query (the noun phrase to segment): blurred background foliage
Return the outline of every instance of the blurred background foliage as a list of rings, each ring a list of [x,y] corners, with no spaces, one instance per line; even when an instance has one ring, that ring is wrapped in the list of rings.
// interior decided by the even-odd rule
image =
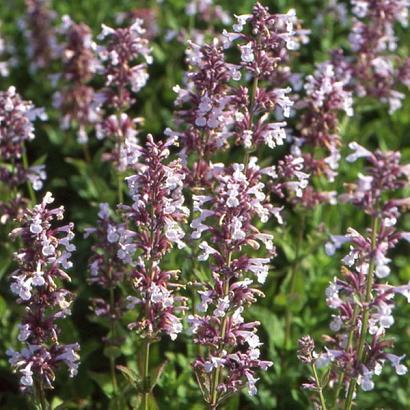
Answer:
[[[36,139],[30,146],[30,161],[42,157],[47,168],[48,178],[45,189],[54,192],[57,204],[65,204],[67,220],[76,222],[77,236],[71,287],[77,294],[72,318],[63,322],[63,339],[78,340],[81,345],[81,367],[77,377],[69,380],[64,372],[58,375],[55,389],[51,394],[53,408],[108,409],[112,391],[108,374],[109,363],[104,354],[101,339],[106,333],[105,323],[93,319],[89,310],[89,298],[97,291],[87,285],[87,260],[91,242],[83,239],[82,229],[95,223],[97,203],[105,201],[115,205],[116,192],[106,165],[100,161],[101,144],[91,135],[89,148],[94,160],[87,164],[73,132],[62,131],[58,125],[59,114],[51,108],[52,89],[46,73],[30,74],[24,40],[18,23],[24,13],[24,0],[1,0],[0,12],[1,30],[7,41],[14,46],[18,61],[9,78],[0,79],[2,91],[13,83],[22,96],[47,109],[50,115],[49,122],[36,125]],[[324,291],[328,283],[338,272],[340,265],[338,256],[331,258],[324,253],[323,244],[329,233],[342,234],[349,225],[363,231],[370,221],[349,205],[319,207],[302,215],[291,209],[286,210],[286,224],[282,227],[268,226],[275,235],[279,253],[264,289],[267,296],[249,311],[249,318],[261,321],[260,333],[265,343],[263,356],[274,363],[274,368],[260,376],[258,396],[251,398],[245,393],[236,396],[225,406],[226,410],[245,409],[305,409],[310,407],[307,395],[299,386],[307,379],[308,371],[298,363],[296,356],[296,342],[301,335],[310,334],[318,341],[327,333],[330,314],[324,299]],[[185,14],[186,0],[165,0],[160,4],[154,1],[130,0],[54,0],[52,5],[59,16],[69,14],[74,21],[89,24],[96,36],[102,23],[114,26],[117,13],[139,8],[155,8],[159,33],[153,41],[154,64],[149,67],[150,80],[138,97],[132,114],[146,118],[142,136],[150,132],[159,137],[166,126],[171,125],[174,94],[171,87],[180,82],[185,69],[184,56],[185,45],[174,40],[166,42],[164,34],[168,30],[188,29],[194,25],[207,28]],[[341,133],[344,147],[354,139],[367,147],[400,150],[405,163],[410,160],[410,99],[406,98],[402,108],[390,117],[386,106],[376,101],[363,99],[355,102],[355,117],[342,122]],[[204,409],[190,366],[196,350],[186,333],[173,344],[167,338],[153,346],[153,366],[167,359],[166,368],[155,390],[156,405],[160,409]],[[330,50],[347,45],[348,28],[339,22],[332,13],[324,11],[327,4],[325,0],[263,1],[274,12],[285,12],[290,8],[295,8],[305,27],[312,30],[310,43],[301,47],[294,61],[293,70],[305,74],[312,73],[315,63],[327,60]],[[8,275],[12,268],[12,245],[7,239],[10,224],[0,228],[0,409],[31,409],[29,402],[19,393],[17,376],[11,373],[5,353],[7,347],[16,345],[18,319],[22,311],[10,293]],[[409,376],[398,378],[388,367],[377,380],[375,391],[361,394],[357,409],[410,409]],[[397,352],[410,353],[409,307],[402,298],[396,306],[396,323],[389,333],[394,337]],[[395,250],[392,283],[406,283],[410,280],[409,245],[403,244]],[[139,343],[128,333],[117,363],[135,367]],[[342,192],[344,182],[354,181],[361,163],[348,165],[342,160],[340,175],[332,188]],[[226,1],[214,1],[232,14],[249,13],[253,4],[252,0]],[[173,252],[167,263],[185,270],[186,253]],[[410,35],[402,30],[399,34],[401,46],[400,53],[407,55]],[[290,309],[293,320],[292,333],[285,337],[285,309]],[[296,277],[294,293],[287,292],[290,273],[294,269]],[[223,155],[218,160],[233,162],[238,153],[234,150]],[[133,392],[124,391],[124,401],[136,406]],[[400,221],[405,230],[410,230],[410,219],[408,215]],[[267,150],[262,157],[271,162],[274,154]],[[118,375],[125,386],[127,380]]]

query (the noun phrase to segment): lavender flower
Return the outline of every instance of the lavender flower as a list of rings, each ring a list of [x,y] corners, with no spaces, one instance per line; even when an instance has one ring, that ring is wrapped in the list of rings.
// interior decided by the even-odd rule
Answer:
[[[25,38],[27,42],[27,54],[29,58],[31,71],[35,72],[39,69],[44,69],[48,67],[52,61],[57,57],[59,48],[57,44],[56,33],[53,27],[53,23],[56,18],[56,13],[50,9],[50,0],[25,0],[26,13],[20,24]]]
[[[140,91],[145,85],[148,79],[147,64],[153,63],[149,43],[145,36],[145,30],[142,26],[143,21],[139,18],[129,27],[116,29],[103,25],[99,40],[105,40],[105,45],[98,48],[98,56],[102,64],[101,73],[105,81],[105,88],[97,95],[105,115],[102,121],[97,124],[96,133],[98,139],[111,139],[114,146],[111,152],[104,155],[104,159],[113,162],[119,171],[123,172],[134,165],[138,159],[139,151],[136,137],[138,133],[136,126],[142,123],[142,118],[131,119],[126,112],[135,101],[132,94]],[[140,58],[145,59],[144,63],[135,63]]]
[[[357,382],[364,391],[372,390],[374,386],[373,377],[380,374],[385,363],[391,362],[399,375],[405,374],[408,370],[401,362],[405,356],[396,356],[389,351],[393,344],[385,336],[386,332],[394,323],[393,309],[395,296],[401,294],[409,299],[410,285],[395,286],[376,280],[386,278],[391,270],[388,252],[395,247],[400,239],[410,240],[407,232],[401,232],[395,226],[400,215],[400,207],[408,207],[409,199],[387,199],[390,193],[408,185],[410,173],[409,166],[400,165],[400,154],[396,152],[385,152],[377,151],[373,153],[356,143],[350,143],[353,152],[347,159],[353,161],[359,158],[365,158],[370,163],[366,175],[360,174],[357,183],[349,185],[349,191],[341,196],[341,200],[352,203],[372,218],[371,228],[362,234],[350,227],[345,236],[332,236],[330,241],[326,246],[327,253],[331,255],[344,244],[349,244],[350,248],[349,252],[343,259],[342,277],[333,279],[326,291],[327,303],[335,311],[330,327],[336,336],[329,338],[332,347],[319,355],[316,361],[317,367],[322,367],[331,363],[331,380],[338,379],[336,395],[338,399],[341,388],[346,387],[346,408],[350,409]]]
[[[17,268],[12,274],[11,290],[17,297],[17,302],[25,306],[25,315],[20,325],[18,339],[26,346],[19,352],[9,349],[7,353],[10,357],[10,363],[21,374],[20,385],[23,390],[31,389],[36,382],[41,388],[53,388],[56,368],[63,362],[67,367],[72,378],[77,373],[79,357],[77,353],[79,347],[78,343],[70,344],[64,344],[59,341],[60,330],[57,321],[69,316],[73,296],[70,292],[62,287],[63,281],[70,281],[69,275],[64,271],[72,267],[71,254],[76,248],[71,242],[74,236],[72,223],[61,226],[55,226],[55,222],[63,219],[64,207],[50,209],[49,205],[55,200],[48,192],[39,205],[25,211],[20,221],[21,226],[13,230],[10,235],[12,239],[20,239],[23,247],[15,253]]]
[[[92,33],[90,28],[83,23],[77,24],[71,20],[70,16],[63,16],[62,21],[61,33],[64,38],[64,41],[61,52],[61,57],[63,61],[63,67],[61,91],[56,91],[53,98],[53,105],[62,112],[61,128],[67,129],[71,126],[75,127],[77,131],[78,142],[82,144],[88,142],[87,127],[96,123],[99,118],[98,106],[95,101],[95,93],[93,89],[88,83],[96,72],[98,64],[95,53],[96,46],[92,39]]]

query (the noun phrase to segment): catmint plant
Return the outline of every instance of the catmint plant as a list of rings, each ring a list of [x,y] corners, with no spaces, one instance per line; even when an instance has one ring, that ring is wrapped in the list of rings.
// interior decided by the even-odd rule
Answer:
[[[58,322],[71,314],[70,307],[74,295],[63,287],[63,283],[71,280],[65,270],[72,268],[71,254],[76,248],[71,242],[74,236],[72,223],[65,225],[58,224],[64,217],[64,207],[50,208],[54,200],[51,193],[47,193],[40,204],[25,210],[19,221],[20,226],[14,229],[10,235],[11,239],[20,241],[21,247],[14,255],[18,267],[11,275],[11,292],[17,296],[17,302],[25,307],[23,319],[19,325],[18,339],[24,346],[20,351],[8,350],[9,360],[14,369],[20,373],[20,386],[22,390],[32,392],[38,405],[44,410],[48,407],[44,390],[53,388],[56,370],[62,363],[67,366],[71,377],[77,374],[79,357],[78,353],[79,347],[78,343],[66,344],[60,341],[60,329]]]
[[[105,87],[96,95],[103,116],[96,127],[96,138],[107,140],[109,148],[107,152],[103,155],[103,159],[113,163],[118,173],[118,201],[123,202],[122,174],[138,162],[139,153],[137,136],[139,127],[143,122],[143,118],[132,118],[127,112],[135,102],[134,94],[138,93],[145,85],[148,79],[147,64],[152,64],[151,50],[143,26],[143,20],[137,19],[128,27],[114,29],[105,25],[102,26],[102,31],[98,38],[103,44],[98,47],[98,56],[101,63],[100,74],[104,77]]]
[[[54,93],[53,100],[53,104],[62,114],[60,123],[62,128],[66,130],[73,126],[77,131],[77,139],[80,144],[86,144],[88,137],[87,129],[94,125],[99,119],[98,105],[95,100],[95,90],[88,84],[96,72],[98,65],[98,61],[96,57],[96,46],[92,38],[92,33],[90,28],[84,23],[75,23],[68,15],[62,16],[62,24],[59,30],[62,37],[62,43],[60,53],[60,57],[63,62],[62,73],[55,76],[54,82],[61,87]]]
[[[14,218],[23,211],[28,201],[24,197],[24,193],[18,190],[26,183],[31,202],[35,202],[35,195],[34,191],[40,190],[43,186],[43,182],[46,178],[45,165],[29,165],[26,148],[26,144],[35,139],[34,126],[34,121],[38,118],[45,121],[47,117],[43,109],[39,108],[35,108],[31,101],[24,101],[16,91],[15,87],[11,86],[7,91],[0,91],[0,182],[6,186],[9,196],[8,200],[0,203],[0,208],[2,212],[1,219],[1,223],[5,223],[9,220]]]
[[[49,0],[25,0],[26,14],[20,22],[20,26],[23,32],[27,44],[26,48],[28,57],[30,62],[30,70],[34,72],[41,70],[47,69],[53,60],[58,56],[59,48],[57,41],[56,32],[53,26],[57,14],[51,9]]]
[[[90,257],[88,265],[90,274],[88,280],[91,285],[96,285],[107,292],[107,298],[101,297],[91,299],[91,308],[96,317],[107,319],[109,324],[109,332],[103,339],[105,347],[105,351],[110,360],[110,369],[115,405],[118,410],[120,405],[118,394],[118,386],[116,374],[115,361],[117,354],[117,350],[122,344],[122,337],[118,330],[120,322],[126,310],[126,303],[121,286],[125,284],[126,266],[118,255],[120,250],[119,241],[120,236],[126,235],[126,229],[125,225],[117,222],[114,218],[114,214],[107,203],[100,203],[99,208],[97,223],[95,228],[86,228],[85,233],[85,237],[92,236],[95,241],[91,249],[92,256]]]
[[[405,95],[396,89],[399,83],[404,81],[400,74],[401,67],[406,67],[406,60],[402,60],[398,55],[393,54],[397,49],[397,38],[395,34],[395,25],[398,23],[404,27],[408,25],[408,12],[409,4],[407,0],[390,0],[386,1],[368,0],[351,0],[352,10],[354,15],[353,24],[349,37],[353,58],[347,60],[351,76],[352,84],[358,96],[372,96],[388,104],[390,115],[400,107]]]
[[[258,322],[245,323],[242,312],[264,294],[256,283],[263,284],[268,274],[270,259],[274,253],[273,236],[258,230],[255,225],[256,219],[265,224],[272,216],[282,223],[280,208],[270,204],[268,192],[276,196],[301,195],[308,176],[302,171],[303,159],[287,155],[274,167],[261,168],[250,154],[260,146],[265,144],[271,148],[284,144],[286,138],[285,121],[277,121],[272,113],[275,109],[280,117],[288,117],[293,103],[289,96],[291,88],[279,88],[291,75],[287,66],[289,55],[288,50],[297,47],[299,36],[306,34],[294,27],[298,22],[293,12],[282,15],[271,15],[266,8],[257,3],[250,15],[238,16],[233,33],[225,31],[221,39],[215,39],[212,44],[202,46],[191,43],[188,58],[193,68],[187,75],[185,88],[175,87],[178,97],[176,103],[180,108],[176,118],[177,131],[168,129],[168,135],[179,135],[182,147],[181,155],[188,169],[188,182],[193,190],[193,210],[196,214],[191,223],[193,240],[200,240],[198,261],[207,262],[213,273],[210,281],[198,283],[200,302],[188,319],[195,342],[207,349],[194,361],[193,368],[204,399],[212,409],[218,408],[229,396],[247,386],[251,395],[256,394],[257,370],[265,370],[273,363],[259,359],[261,343],[256,333]],[[232,141],[244,148],[244,162],[228,165],[211,163],[214,154],[228,148]],[[227,51],[235,47],[240,55],[240,62],[232,63],[227,61]],[[264,248],[265,255],[252,256],[252,249]]]
[[[357,384],[365,391],[372,390],[375,385],[373,378],[381,373],[384,366],[389,363],[393,366],[397,374],[402,375],[408,371],[403,363],[405,355],[397,356],[392,351],[393,341],[386,336],[386,331],[394,325],[394,298],[398,295],[403,295],[410,302],[410,285],[390,285],[386,279],[391,273],[389,254],[401,239],[409,241],[410,235],[396,227],[402,209],[408,208],[409,198],[398,199],[392,198],[394,192],[408,186],[410,171],[409,165],[400,165],[400,153],[394,152],[370,151],[353,141],[349,145],[353,152],[346,158],[350,163],[364,157],[368,163],[366,175],[360,173],[356,183],[348,185],[348,191],[339,197],[342,202],[351,203],[371,219],[370,226],[363,234],[352,228],[348,228],[346,235],[334,235],[326,245],[327,255],[333,255],[338,248],[348,243],[350,252],[342,259],[343,266],[339,277],[335,277],[326,290],[326,302],[334,312],[330,326],[335,335],[326,337],[327,344],[325,352],[314,355],[314,362],[317,368],[329,367],[329,378],[328,387],[335,389],[335,407],[344,396],[344,409],[351,409],[354,398]],[[321,386],[314,382],[311,387],[320,390],[327,386]]]
[[[189,210],[185,207],[182,191],[185,174],[180,161],[167,162],[170,147],[174,142],[174,137],[165,142],[154,143],[153,137],[149,135],[144,147],[139,147],[139,161],[135,169],[136,173],[126,178],[132,200],[132,205],[119,204],[118,209],[121,222],[117,224],[109,217],[107,205],[101,205],[99,214],[100,222],[99,227],[91,232],[99,236],[99,241],[94,248],[95,253],[90,262],[91,280],[109,289],[112,296],[109,303],[101,300],[94,301],[94,310],[97,315],[109,315],[118,319],[125,310],[137,313],[135,320],[127,326],[134,331],[142,342],[141,360],[142,368],[139,389],[143,396],[143,408],[147,410],[153,387],[150,374],[150,350],[152,343],[159,341],[165,334],[173,341],[182,330],[180,315],[185,310],[186,300],[175,292],[182,286],[178,283],[179,270],[165,271],[161,266],[162,261],[175,245],[180,249],[185,248],[183,225],[188,218]],[[120,284],[129,284],[130,292],[124,301],[121,297],[116,299],[113,290]]]

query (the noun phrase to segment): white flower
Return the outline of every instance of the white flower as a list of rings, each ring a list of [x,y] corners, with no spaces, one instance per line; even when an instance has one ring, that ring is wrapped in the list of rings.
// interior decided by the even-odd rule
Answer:
[[[248,264],[247,269],[256,274],[258,282],[262,284],[265,283],[267,276],[269,272],[269,265],[270,259],[268,258],[250,258]]]
[[[33,373],[31,370],[31,368],[33,363],[31,362],[29,362],[27,366],[19,371],[24,375],[21,377],[20,382],[23,386],[32,386],[33,384],[33,376],[32,378]]]
[[[343,244],[350,241],[350,237],[343,235],[331,235],[330,240],[330,241],[325,244],[325,251],[328,256],[332,256],[334,255],[336,250],[340,248]]]
[[[357,159],[362,158],[367,158],[371,156],[371,152],[367,150],[367,149],[360,145],[356,142],[352,142],[348,145],[350,149],[354,151],[354,152],[347,156],[346,159],[349,162],[355,162]]]
[[[217,317],[224,317],[226,312],[229,308],[230,305],[229,300],[229,296],[226,296],[223,298],[218,299],[218,301],[214,314]]]
[[[227,361],[223,358],[218,357],[210,356],[210,360],[206,361],[204,364],[204,369],[206,373],[210,373],[215,369],[219,367],[224,367],[225,361]]]
[[[370,391],[374,389],[374,382],[372,381],[372,377],[374,373],[367,368],[366,366],[363,366],[364,370],[363,369],[363,374],[359,375],[358,380],[359,383],[363,391]]]
[[[233,30],[236,32],[242,32],[243,28],[247,21],[248,20],[252,18],[252,15],[250,14],[246,14],[242,15],[238,15],[240,16],[234,15],[237,20],[237,23],[233,25]]]
[[[18,325],[19,331],[18,340],[24,342],[22,341],[26,341],[30,335],[31,334],[30,327],[28,324],[20,324]]]
[[[245,45],[240,46],[241,56],[242,61],[248,63],[252,62],[254,61],[254,57],[252,43],[250,42]]]
[[[399,356],[392,354],[386,354],[387,359],[390,361],[395,368],[396,373],[399,375],[403,375],[407,373],[408,371],[407,367],[405,365],[401,364],[401,362],[405,357],[405,355]]]
[[[166,222],[165,231],[165,236],[172,242],[176,243],[179,250],[186,246],[184,242],[181,241],[185,234],[181,227],[175,222],[173,221],[168,221]]]
[[[198,260],[203,261],[204,261],[208,260],[209,256],[209,255],[218,253],[214,248],[210,247],[206,241],[203,241],[199,246],[199,248],[203,253],[198,256]]]

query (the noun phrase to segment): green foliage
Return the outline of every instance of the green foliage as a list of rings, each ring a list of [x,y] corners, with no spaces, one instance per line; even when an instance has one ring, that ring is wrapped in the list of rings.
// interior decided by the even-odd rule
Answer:
[[[61,321],[63,339],[78,340],[81,346],[81,364],[78,376],[70,380],[63,372],[57,376],[55,390],[48,393],[53,409],[113,409],[114,392],[110,376],[110,358],[115,358],[121,409],[138,408],[141,404],[141,375],[136,363],[142,349],[133,335],[118,323],[118,333],[125,338],[122,347],[104,347],[101,341],[109,327],[105,321],[90,317],[89,300],[95,291],[87,283],[87,261],[90,243],[82,239],[82,229],[95,223],[97,202],[116,203],[116,180],[105,163],[100,161],[101,145],[92,137],[89,149],[92,160],[88,161],[77,144],[73,131],[62,131],[58,124],[59,113],[51,109],[50,122],[37,125],[36,139],[30,147],[30,159],[46,164],[49,177],[46,188],[55,194],[57,204],[65,204],[67,219],[76,221],[77,234],[72,286],[77,295],[71,320]],[[288,211],[286,227],[272,229],[279,252],[265,290],[266,298],[249,310],[247,318],[261,322],[261,335],[264,342],[263,356],[275,362],[273,369],[260,377],[258,396],[250,398],[245,392],[230,399],[223,410],[271,409],[300,410],[310,407],[307,395],[299,387],[308,377],[306,369],[300,366],[296,357],[296,340],[309,333],[317,340],[328,331],[330,312],[324,301],[324,290],[339,268],[339,260],[324,255],[323,244],[328,234],[343,232],[349,225],[364,229],[369,222],[350,206],[323,207],[304,215],[306,228],[300,244],[295,240],[300,230],[299,216]],[[196,355],[196,349],[187,335],[175,343],[165,340],[155,344],[152,349],[150,409],[175,409],[205,410],[190,366]],[[174,94],[171,87],[181,82],[185,66],[183,57],[184,46],[174,41],[166,42],[163,35],[155,39],[153,46],[154,63],[150,68],[150,81],[138,98],[133,114],[145,118],[143,136],[150,132],[158,135],[171,124]],[[356,139],[366,146],[401,150],[404,162],[410,160],[410,99],[406,98],[402,109],[392,116],[388,115],[386,107],[369,99],[362,99],[356,105],[356,117],[342,122],[341,133],[344,144]],[[16,346],[18,320],[21,310],[10,294],[8,276],[13,267],[11,255],[14,249],[6,237],[14,224],[9,223],[0,227],[0,408],[9,410],[33,408],[28,400],[18,392],[18,376],[11,374],[5,353],[8,346]],[[186,0],[165,0],[159,6],[156,1],[108,0],[92,0],[70,1],[54,0],[53,4],[59,16],[69,14],[74,20],[86,22],[97,35],[101,23],[113,24],[116,13],[142,7],[156,7],[161,31],[187,28],[191,22],[184,12]],[[295,7],[305,26],[313,29],[311,43],[302,47],[294,69],[306,74],[313,72],[313,63],[326,60],[331,49],[346,46],[346,29],[335,22],[332,16],[326,16],[323,29],[312,23],[327,1],[316,0],[278,0],[263,2],[276,12]],[[21,63],[13,69],[10,78],[0,79],[1,90],[14,83],[23,97],[32,99],[36,106],[51,107],[51,87],[45,73],[29,74],[22,36],[17,24],[24,11],[24,0],[2,0],[0,10],[1,31],[15,46]],[[379,378],[374,391],[361,395],[357,409],[410,409],[409,380],[387,371]],[[391,333],[398,352],[410,352],[409,307],[400,300],[396,309],[397,319]],[[394,275],[390,281],[404,283],[410,280],[409,247],[401,244],[395,255]],[[252,6],[253,0],[231,1],[215,1],[234,14],[248,13]],[[170,257],[167,263],[171,268],[179,267],[185,273],[192,265],[191,256],[181,252]],[[342,164],[340,181],[354,181],[359,165]],[[293,325],[290,343],[285,346],[285,311],[291,311]],[[210,273],[197,266],[195,272],[203,280]],[[409,33],[401,33],[401,44],[410,44]],[[221,160],[235,161],[235,151],[226,154]],[[288,292],[292,270],[295,275],[293,293]],[[404,228],[410,231],[410,216],[401,221]],[[341,191],[343,186],[337,185],[331,188]],[[405,55],[408,51],[404,46],[401,52]]]

